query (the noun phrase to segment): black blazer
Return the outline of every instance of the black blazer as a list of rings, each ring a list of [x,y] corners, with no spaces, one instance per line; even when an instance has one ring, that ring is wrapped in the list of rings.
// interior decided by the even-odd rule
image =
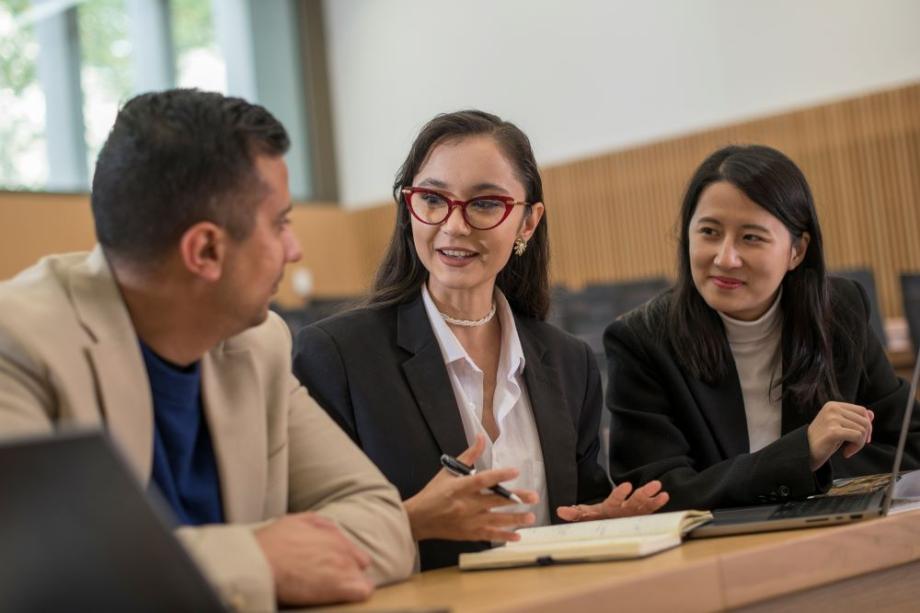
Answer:
[[[710,508],[746,505],[810,495],[826,489],[834,478],[890,471],[909,391],[905,382],[896,377],[877,338],[868,326],[869,302],[861,286],[845,279],[831,278],[830,291],[835,315],[850,323],[850,338],[834,338],[835,367],[842,401],[869,407],[875,412],[872,442],[847,461],[839,451],[818,473],[811,473],[806,428],[821,407],[798,408],[782,402],[782,437],[761,450],[750,454],[743,399],[737,372],[713,387],[689,375],[678,365],[664,333],[667,293],[609,326],[604,335],[609,369],[607,405],[612,412],[610,465],[613,481],[629,480],[637,484],[659,478],[671,497],[667,509]],[[909,469],[920,467],[920,412],[915,411],[902,468]]]
[[[360,308],[305,327],[295,338],[294,372],[307,389],[376,464],[405,499],[419,492],[438,472],[441,453],[460,454],[468,445],[443,357],[420,297],[398,306]],[[550,513],[554,523],[556,506],[599,502],[610,493],[610,482],[598,462],[599,442],[598,431],[602,402],[599,372],[593,354],[585,343],[541,321],[515,316],[515,322],[525,358],[524,377],[542,447]],[[489,543],[430,540],[419,543],[422,570],[457,564],[459,553],[487,548]]]

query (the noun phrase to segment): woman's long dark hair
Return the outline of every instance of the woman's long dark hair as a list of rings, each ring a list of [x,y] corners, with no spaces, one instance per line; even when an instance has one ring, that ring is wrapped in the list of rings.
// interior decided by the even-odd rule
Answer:
[[[783,315],[782,334],[783,363],[781,383],[783,401],[805,410],[819,409],[825,402],[840,397],[834,368],[833,335],[834,327],[821,233],[811,191],[801,170],[784,154],[765,145],[727,146],[710,155],[695,172],[685,193],[680,215],[680,235],[678,251],[678,277],[671,294],[667,315],[668,325],[667,334],[681,366],[691,374],[708,383],[715,384],[728,374],[733,360],[720,317],[703,299],[693,282],[689,255],[690,223],[702,192],[714,182],[725,181],[740,189],[745,195],[783,223],[796,243],[807,232],[810,238],[803,261],[783,278],[781,305]]]
[[[376,274],[367,305],[387,306],[402,303],[417,297],[428,275],[415,250],[412,234],[410,214],[403,200],[401,190],[412,185],[412,181],[434,147],[446,141],[473,136],[486,135],[494,139],[514,169],[526,192],[525,201],[532,204],[543,201],[542,182],[529,140],[525,134],[513,124],[491,114],[475,110],[467,110],[437,116],[424,126],[415,140],[406,159],[397,173],[392,193],[397,207],[396,225],[384,258]],[[504,294],[515,313],[544,320],[548,311],[550,298],[548,273],[549,255],[547,220],[545,215],[528,242],[526,253],[521,256],[513,255],[497,277],[496,284]],[[525,214],[531,214],[531,206],[527,205]]]

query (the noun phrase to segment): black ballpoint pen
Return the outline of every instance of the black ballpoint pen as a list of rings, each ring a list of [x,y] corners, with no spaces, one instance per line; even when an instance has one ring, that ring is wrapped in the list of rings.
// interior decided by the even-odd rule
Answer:
[[[440,461],[443,467],[453,474],[459,476],[466,476],[476,474],[476,468],[467,465],[454,457],[447,454],[441,454]],[[524,504],[522,499],[514,493],[505,488],[499,483],[488,488],[494,493],[519,504]]]

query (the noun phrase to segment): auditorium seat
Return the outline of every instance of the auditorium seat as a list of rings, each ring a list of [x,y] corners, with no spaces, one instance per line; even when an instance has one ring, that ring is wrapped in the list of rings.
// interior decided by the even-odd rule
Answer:
[[[883,320],[880,308],[873,272],[869,269],[848,269],[833,271],[830,274],[846,278],[855,281],[861,285],[867,293],[869,298],[871,311],[870,318],[870,325],[882,344],[883,348],[887,348],[887,337],[884,328]]]

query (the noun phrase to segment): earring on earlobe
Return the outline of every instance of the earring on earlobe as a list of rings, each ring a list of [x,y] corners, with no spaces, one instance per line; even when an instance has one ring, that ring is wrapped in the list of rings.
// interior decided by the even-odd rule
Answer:
[[[514,252],[517,256],[521,256],[525,253],[527,246],[527,240],[519,236],[514,242],[513,248]]]

